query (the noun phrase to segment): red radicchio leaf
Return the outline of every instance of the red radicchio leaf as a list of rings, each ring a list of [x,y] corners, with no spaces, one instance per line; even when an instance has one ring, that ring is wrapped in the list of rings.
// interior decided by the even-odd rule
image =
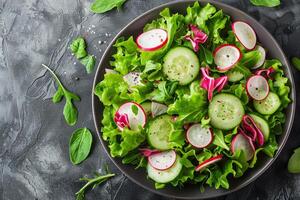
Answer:
[[[192,37],[189,35],[187,35],[184,37],[185,39],[190,41],[193,47],[193,49],[196,53],[199,49],[199,44],[202,44],[206,42],[208,38],[208,35],[203,32],[194,25],[189,25],[190,28],[193,33],[193,37]]]
[[[148,157],[155,154],[160,153],[160,151],[158,150],[154,150],[146,148],[141,148],[139,149],[140,151],[143,155],[143,156]]]
[[[209,69],[207,68],[201,68],[202,77],[203,77],[200,85],[203,89],[207,90],[208,94],[208,99],[210,102],[213,96],[213,92],[216,88],[219,93],[221,91],[227,82],[228,78],[227,76],[223,76],[215,79],[209,76]]]
[[[128,128],[129,126],[129,122],[128,115],[126,114],[121,114],[117,112],[114,117],[114,120],[117,125],[120,129],[122,129],[127,126]]]
[[[273,79],[272,78],[270,75],[271,73],[275,72],[275,69],[273,67],[269,67],[271,68],[258,70],[254,73],[257,75],[261,75],[265,74],[267,78]]]
[[[261,131],[257,126],[253,120],[249,115],[244,115],[243,118],[243,126],[247,132],[251,134],[250,137],[252,140],[253,141],[257,141],[257,143],[260,147],[261,146],[264,144],[264,137]]]

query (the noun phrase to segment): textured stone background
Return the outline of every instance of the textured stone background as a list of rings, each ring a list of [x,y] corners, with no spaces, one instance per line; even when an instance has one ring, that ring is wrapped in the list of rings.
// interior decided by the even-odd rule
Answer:
[[[71,133],[75,128],[85,126],[94,131],[91,109],[91,88],[94,74],[87,75],[84,68],[71,55],[67,48],[71,40],[78,35],[84,35],[89,45],[88,50],[97,57],[98,62],[106,47],[116,33],[135,17],[154,7],[171,0],[128,0],[121,12],[113,11],[102,15],[92,14],[89,10],[91,0],[0,0],[0,170],[0,199],[7,200],[48,199],[63,200],[74,199],[74,193],[83,185],[77,179],[96,170],[101,170],[104,163],[108,163],[117,176],[91,192],[87,195],[87,199],[115,200],[120,199],[132,200],[137,199],[165,199],[149,192],[134,184],[125,177],[114,167],[105,154],[94,132],[94,145],[90,156],[83,164],[76,166],[71,165],[68,155],[68,143]],[[240,191],[219,199],[300,199],[300,175],[291,175],[287,173],[286,164],[293,148],[300,146],[299,133],[300,124],[295,123],[292,133],[287,145],[273,166],[254,183]],[[283,0],[282,4],[278,9],[252,7],[247,0],[223,0],[225,2],[243,10],[259,20],[276,38],[288,56],[300,55],[300,0]],[[66,87],[80,95],[83,101],[75,104],[79,110],[79,121],[75,127],[68,127],[64,121],[62,114],[63,103],[55,105],[49,99],[54,91],[54,82],[41,66],[41,63],[49,64],[61,78]],[[294,72],[297,86],[300,81],[300,72]],[[295,122],[299,121],[298,115]]]

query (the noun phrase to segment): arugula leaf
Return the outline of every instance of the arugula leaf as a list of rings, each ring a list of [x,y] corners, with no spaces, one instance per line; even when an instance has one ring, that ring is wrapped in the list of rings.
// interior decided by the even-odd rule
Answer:
[[[92,72],[94,68],[95,64],[95,57],[92,55],[88,55],[84,57],[85,58],[80,59],[80,61],[86,68],[86,70],[88,74]]]
[[[296,70],[297,69],[299,72],[300,70],[300,58],[296,57],[293,57],[291,61],[292,61],[292,63]]]
[[[143,156],[141,154],[138,150],[134,150],[130,152],[125,156],[123,157],[122,162],[124,164],[131,164],[136,166],[135,169],[137,169],[141,167],[146,167],[147,165],[147,159]]]
[[[58,88],[52,99],[53,103],[57,103],[61,101],[64,96],[66,100],[66,102],[63,110],[63,114],[66,121],[68,125],[72,126],[76,124],[78,115],[78,112],[76,108],[73,104],[73,101],[80,101],[80,97],[75,94],[67,90],[60,81],[58,77],[56,75],[49,67],[44,64],[41,65],[46,68],[52,75],[56,82],[58,86]]]
[[[95,0],[92,4],[90,9],[91,9],[92,12],[97,13],[104,13],[111,10],[116,7],[118,9],[127,1],[125,0]]]
[[[92,178],[91,178],[83,177],[85,178],[80,178],[81,182],[82,181],[88,182],[77,192],[76,193],[76,200],[84,200],[85,194],[86,189],[90,187],[94,188],[100,184],[106,181],[110,178],[116,175],[111,173],[103,175],[101,175],[97,173],[94,174],[96,175]]]
[[[85,58],[83,57],[87,56],[86,48],[86,44],[84,39],[81,37],[79,37],[74,40],[73,41],[70,46],[71,51],[76,57],[78,59]]]
[[[279,1],[281,0],[250,0],[251,3],[256,6],[261,6],[270,7],[274,7],[279,6],[281,2]]]
[[[202,45],[199,46],[201,46],[200,51],[200,60],[204,61],[208,64],[212,64],[213,62],[213,56],[211,51],[206,48]]]
[[[214,137],[213,144],[214,144],[223,148],[227,150],[228,152],[229,150],[229,148],[227,144],[226,144],[224,140],[224,136],[222,131],[218,129],[214,129]]]
[[[74,131],[70,139],[69,146],[69,154],[71,162],[75,165],[79,164],[80,163],[87,158],[88,155],[90,151],[92,143],[92,135],[90,131],[86,128],[81,128]]]
[[[290,158],[288,162],[288,171],[291,173],[300,173],[300,147],[296,148],[298,149],[295,149],[293,154]]]

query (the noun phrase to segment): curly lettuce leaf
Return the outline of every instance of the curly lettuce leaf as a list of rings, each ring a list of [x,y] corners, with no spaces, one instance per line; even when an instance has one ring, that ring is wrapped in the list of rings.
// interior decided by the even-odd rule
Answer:
[[[214,136],[213,144],[227,150],[228,152],[229,150],[229,146],[225,143],[224,136],[222,130],[218,129],[215,129],[213,130]]]
[[[157,62],[155,62],[151,60],[147,61],[144,69],[141,75],[141,76],[143,79],[147,79],[149,81],[155,81],[162,80],[163,76],[163,74],[161,70],[162,68],[162,64]]]
[[[151,100],[163,103],[168,103],[171,99],[175,98],[173,96],[177,88],[178,84],[178,82],[165,81],[161,81],[157,84],[157,88],[152,91],[148,96],[147,98]]]
[[[160,16],[163,17],[157,20],[156,20],[145,26],[145,31],[150,30],[154,28],[160,28],[166,30],[168,33],[168,40],[166,45],[160,49],[159,49],[155,51],[142,51],[141,54],[141,62],[144,66],[148,60],[157,60],[163,57],[170,48],[177,32],[183,25],[183,21],[184,17],[178,13],[171,15],[169,8],[167,8],[162,11],[161,10]]]
[[[225,42],[225,41],[221,36],[221,31],[225,29],[227,24],[228,24],[230,18],[229,16],[224,14],[222,10],[219,10],[212,16],[208,22],[209,37],[212,43],[215,44],[220,44]]]
[[[254,50],[249,52],[243,53],[243,55],[241,61],[240,60],[239,65],[246,67],[250,69],[258,62],[261,57],[261,53],[257,50]]]
[[[276,138],[274,134],[270,134],[268,141],[264,146],[263,150],[262,150],[266,155],[270,157],[274,157],[275,153],[276,152],[278,148],[278,144],[276,140]]]
[[[114,60],[110,62],[111,66],[116,68],[114,69],[119,72],[123,75],[124,75],[131,71],[139,69],[140,70],[141,65],[140,56],[138,51],[137,46],[132,36],[127,39],[126,41],[124,37],[122,37],[118,38],[114,46],[115,48],[116,46],[117,51],[113,56]]]
[[[168,110],[168,114],[173,115],[178,115],[177,121],[182,121],[183,123],[192,122],[200,122],[201,120],[207,112],[207,94],[205,90],[201,88],[200,89],[199,81],[195,81],[190,85],[190,89],[188,93],[185,93],[186,89],[180,89],[176,90],[177,98],[174,103],[169,105]]]
[[[106,106],[103,111],[103,117],[102,122],[103,126],[101,130],[102,132],[102,136],[104,140],[109,142],[110,153],[112,157],[123,157],[129,153],[131,151],[135,149],[142,143],[145,141],[146,135],[143,129],[142,128],[138,130],[131,130],[127,128],[124,128],[122,132],[117,128],[113,121],[113,117],[114,109],[111,107]]]

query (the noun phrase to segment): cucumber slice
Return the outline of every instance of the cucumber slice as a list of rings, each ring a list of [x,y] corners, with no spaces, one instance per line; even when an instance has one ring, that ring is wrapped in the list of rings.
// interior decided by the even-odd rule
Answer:
[[[211,120],[211,125],[216,128],[218,128],[224,130],[228,130],[232,129],[238,125],[239,125],[245,112],[242,104],[240,100],[235,96],[231,94],[223,93],[222,93],[213,97],[212,101],[210,102],[208,110],[208,114]]]
[[[169,134],[173,129],[172,124],[172,120],[171,116],[167,115],[161,115],[150,122],[148,127],[147,132],[148,143],[154,148],[160,150],[166,150],[170,149],[169,144]]]
[[[226,74],[228,77],[228,81],[233,82],[237,82],[241,80],[244,76],[242,73],[236,70],[231,70],[226,73]]]
[[[194,80],[197,76],[199,72],[199,66],[200,66],[198,57],[197,56],[193,51],[188,48],[184,47],[175,47],[168,52],[164,58],[163,71],[169,80],[174,81],[178,81],[180,85],[186,85]]]
[[[141,104],[142,107],[147,116],[150,116],[151,114],[151,106],[152,102],[145,102]]]
[[[264,141],[266,142],[268,140],[270,132],[270,129],[268,124],[267,121],[260,117],[254,114],[249,114],[250,116],[253,120],[257,126],[262,132],[264,136]]]
[[[253,103],[255,109],[261,114],[265,115],[269,115],[275,113],[277,111],[281,104],[280,97],[279,99],[278,95],[272,92],[270,92],[266,98],[262,100],[258,101],[259,100],[254,100]]]
[[[147,168],[148,176],[153,180],[158,183],[167,183],[175,179],[180,173],[182,168],[182,164],[180,162],[180,156],[179,158],[178,154],[175,162],[172,167],[166,170],[158,170],[151,166],[148,161]]]

